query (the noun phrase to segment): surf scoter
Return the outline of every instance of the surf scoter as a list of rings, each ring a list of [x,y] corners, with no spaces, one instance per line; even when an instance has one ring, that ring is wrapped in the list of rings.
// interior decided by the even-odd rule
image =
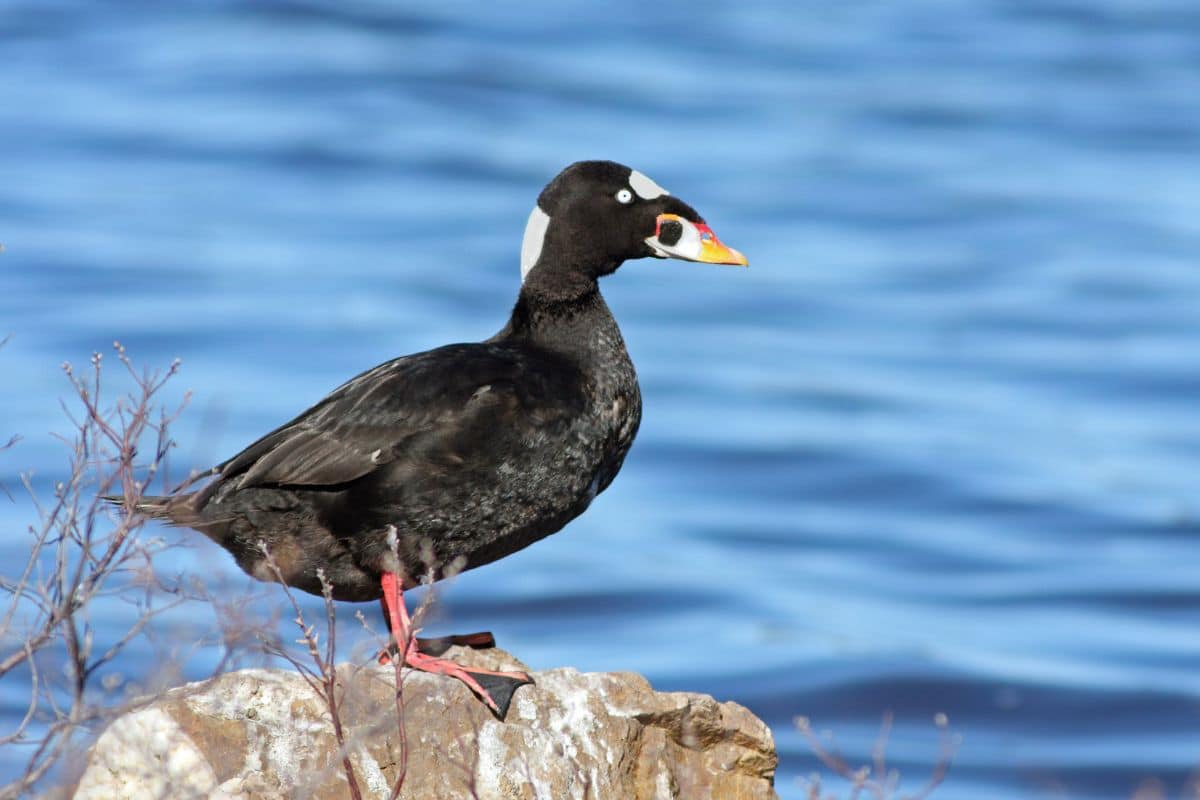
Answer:
[[[403,589],[494,561],[561,529],[612,483],[633,441],[641,416],[641,399],[635,371],[616,323],[598,290],[597,279],[615,271],[626,260],[649,256],[745,266],[745,256],[721,243],[696,211],[639,172],[610,161],[585,161],[569,165],[543,189],[528,220],[521,248],[521,289],[510,319],[501,331],[485,342],[450,345],[388,361],[351,379],[312,407],[203,475],[213,479],[199,491],[139,499],[136,511],[202,532],[232,553],[241,568],[259,580],[277,580],[262,551],[267,548],[285,584],[320,595],[320,570],[337,600],[380,602],[408,667],[459,677],[502,718],[523,674],[469,670],[433,654],[415,638],[403,602]]]

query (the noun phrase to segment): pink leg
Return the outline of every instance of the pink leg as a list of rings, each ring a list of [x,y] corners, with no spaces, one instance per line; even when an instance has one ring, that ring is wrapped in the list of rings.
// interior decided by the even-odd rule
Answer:
[[[405,607],[402,588],[398,577],[393,573],[384,572],[381,579],[383,594],[382,602],[389,620],[392,634],[398,648],[404,652],[404,665],[416,670],[445,675],[458,679],[466,685],[497,714],[503,717],[503,713],[488,691],[481,685],[474,675],[490,675],[522,683],[531,682],[526,674],[518,672],[504,672],[472,668],[468,670],[454,661],[435,657],[421,652]],[[386,651],[379,658],[380,663],[388,663],[390,659]]]
[[[411,624],[403,599],[403,595],[399,580],[396,574],[384,571],[381,578],[381,585],[383,593],[382,601],[385,613],[389,620],[392,633],[398,647],[406,647],[408,642],[412,639]]]

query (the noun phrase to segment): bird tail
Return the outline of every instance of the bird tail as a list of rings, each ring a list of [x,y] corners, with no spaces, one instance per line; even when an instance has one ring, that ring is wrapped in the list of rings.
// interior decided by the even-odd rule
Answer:
[[[195,516],[189,501],[193,495],[188,494],[171,496],[142,496],[132,506],[133,511],[155,519],[162,519],[174,524],[188,524],[189,519]],[[100,498],[114,505],[129,508],[126,497],[120,495],[107,495]]]

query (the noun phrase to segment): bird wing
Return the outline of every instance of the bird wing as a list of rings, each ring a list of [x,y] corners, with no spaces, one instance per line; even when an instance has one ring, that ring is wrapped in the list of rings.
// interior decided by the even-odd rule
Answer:
[[[448,346],[387,362],[355,377],[296,418],[268,434],[213,470],[220,474],[217,484],[235,480],[238,488],[254,486],[336,486],[354,481],[403,456],[415,442],[421,442],[422,458],[437,457],[429,450],[450,447],[471,431],[482,435],[519,426],[543,428],[582,409],[582,375],[570,363],[544,351],[487,343]]]

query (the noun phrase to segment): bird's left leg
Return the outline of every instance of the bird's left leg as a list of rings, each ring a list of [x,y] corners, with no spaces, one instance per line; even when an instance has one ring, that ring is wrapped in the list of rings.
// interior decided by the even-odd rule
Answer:
[[[520,672],[504,672],[465,667],[451,660],[438,657],[422,651],[419,641],[415,636],[403,599],[403,591],[399,577],[395,573],[384,572],[381,579],[383,594],[382,602],[392,635],[399,651],[403,649],[404,654],[403,665],[417,670],[454,677],[466,684],[501,720],[505,717],[516,689],[532,681],[527,674]],[[381,664],[391,659],[386,650],[380,657]],[[485,636],[490,640],[491,634],[473,634],[466,638]],[[425,640],[438,644],[442,640]]]

